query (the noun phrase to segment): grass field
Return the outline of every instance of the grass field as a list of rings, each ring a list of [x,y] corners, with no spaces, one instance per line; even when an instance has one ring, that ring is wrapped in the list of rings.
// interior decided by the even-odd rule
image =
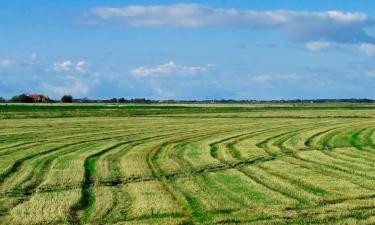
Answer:
[[[223,224],[375,224],[375,105],[324,104],[298,105],[287,104],[207,105],[189,105],[28,105],[0,105],[0,224],[124,224],[158,224],[162,225]]]

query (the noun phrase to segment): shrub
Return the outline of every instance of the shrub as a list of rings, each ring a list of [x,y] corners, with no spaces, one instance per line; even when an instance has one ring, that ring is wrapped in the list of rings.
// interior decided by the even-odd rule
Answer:
[[[33,98],[25,94],[23,94],[15,96],[10,99],[10,102],[25,103],[31,103],[33,102]]]
[[[73,97],[70,95],[65,95],[61,98],[61,102],[66,103],[72,103],[73,101]]]

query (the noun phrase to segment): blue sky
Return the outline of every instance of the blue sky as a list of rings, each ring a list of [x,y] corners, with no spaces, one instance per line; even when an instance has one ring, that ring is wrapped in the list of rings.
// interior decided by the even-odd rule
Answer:
[[[166,99],[284,99],[307,98],[375,98],[375,3],[371,0],[356,1],[352,0],[264,0],[180,1],[88,1],[72,0],[58,1],[26,0],[22,1],[1,1],[0,6],[0,95],[7,98],[20,93],[44,93],[54,98],[59,98],[64,94],[71,94],[75,97],[104,98],[112,97]]]

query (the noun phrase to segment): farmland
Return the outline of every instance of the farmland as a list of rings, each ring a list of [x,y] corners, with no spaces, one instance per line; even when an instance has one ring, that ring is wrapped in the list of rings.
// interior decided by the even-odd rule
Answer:
[[[375,105],[324,104],[298,105],[287,104],[201,105],[74,105],[0,105],[0,224],[161,224],[181,225],[198,224],[375,224]]]

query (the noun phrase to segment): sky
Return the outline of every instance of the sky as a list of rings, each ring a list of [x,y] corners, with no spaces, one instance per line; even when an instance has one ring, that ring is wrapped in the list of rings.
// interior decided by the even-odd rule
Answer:
[[[239,0],[183,1],[71,0],[52,1],[42,0],[15,1],[5,0],[0,2],[0,96],[7,98],[23,93],[44,93],[57,100],[63,95],[70,94],[76,98],[107,99],[112,97],[189,100],[222,99],[257,99],[261,100],[280,99],[345,98],[375,98],[375,2],[371,0]]]

